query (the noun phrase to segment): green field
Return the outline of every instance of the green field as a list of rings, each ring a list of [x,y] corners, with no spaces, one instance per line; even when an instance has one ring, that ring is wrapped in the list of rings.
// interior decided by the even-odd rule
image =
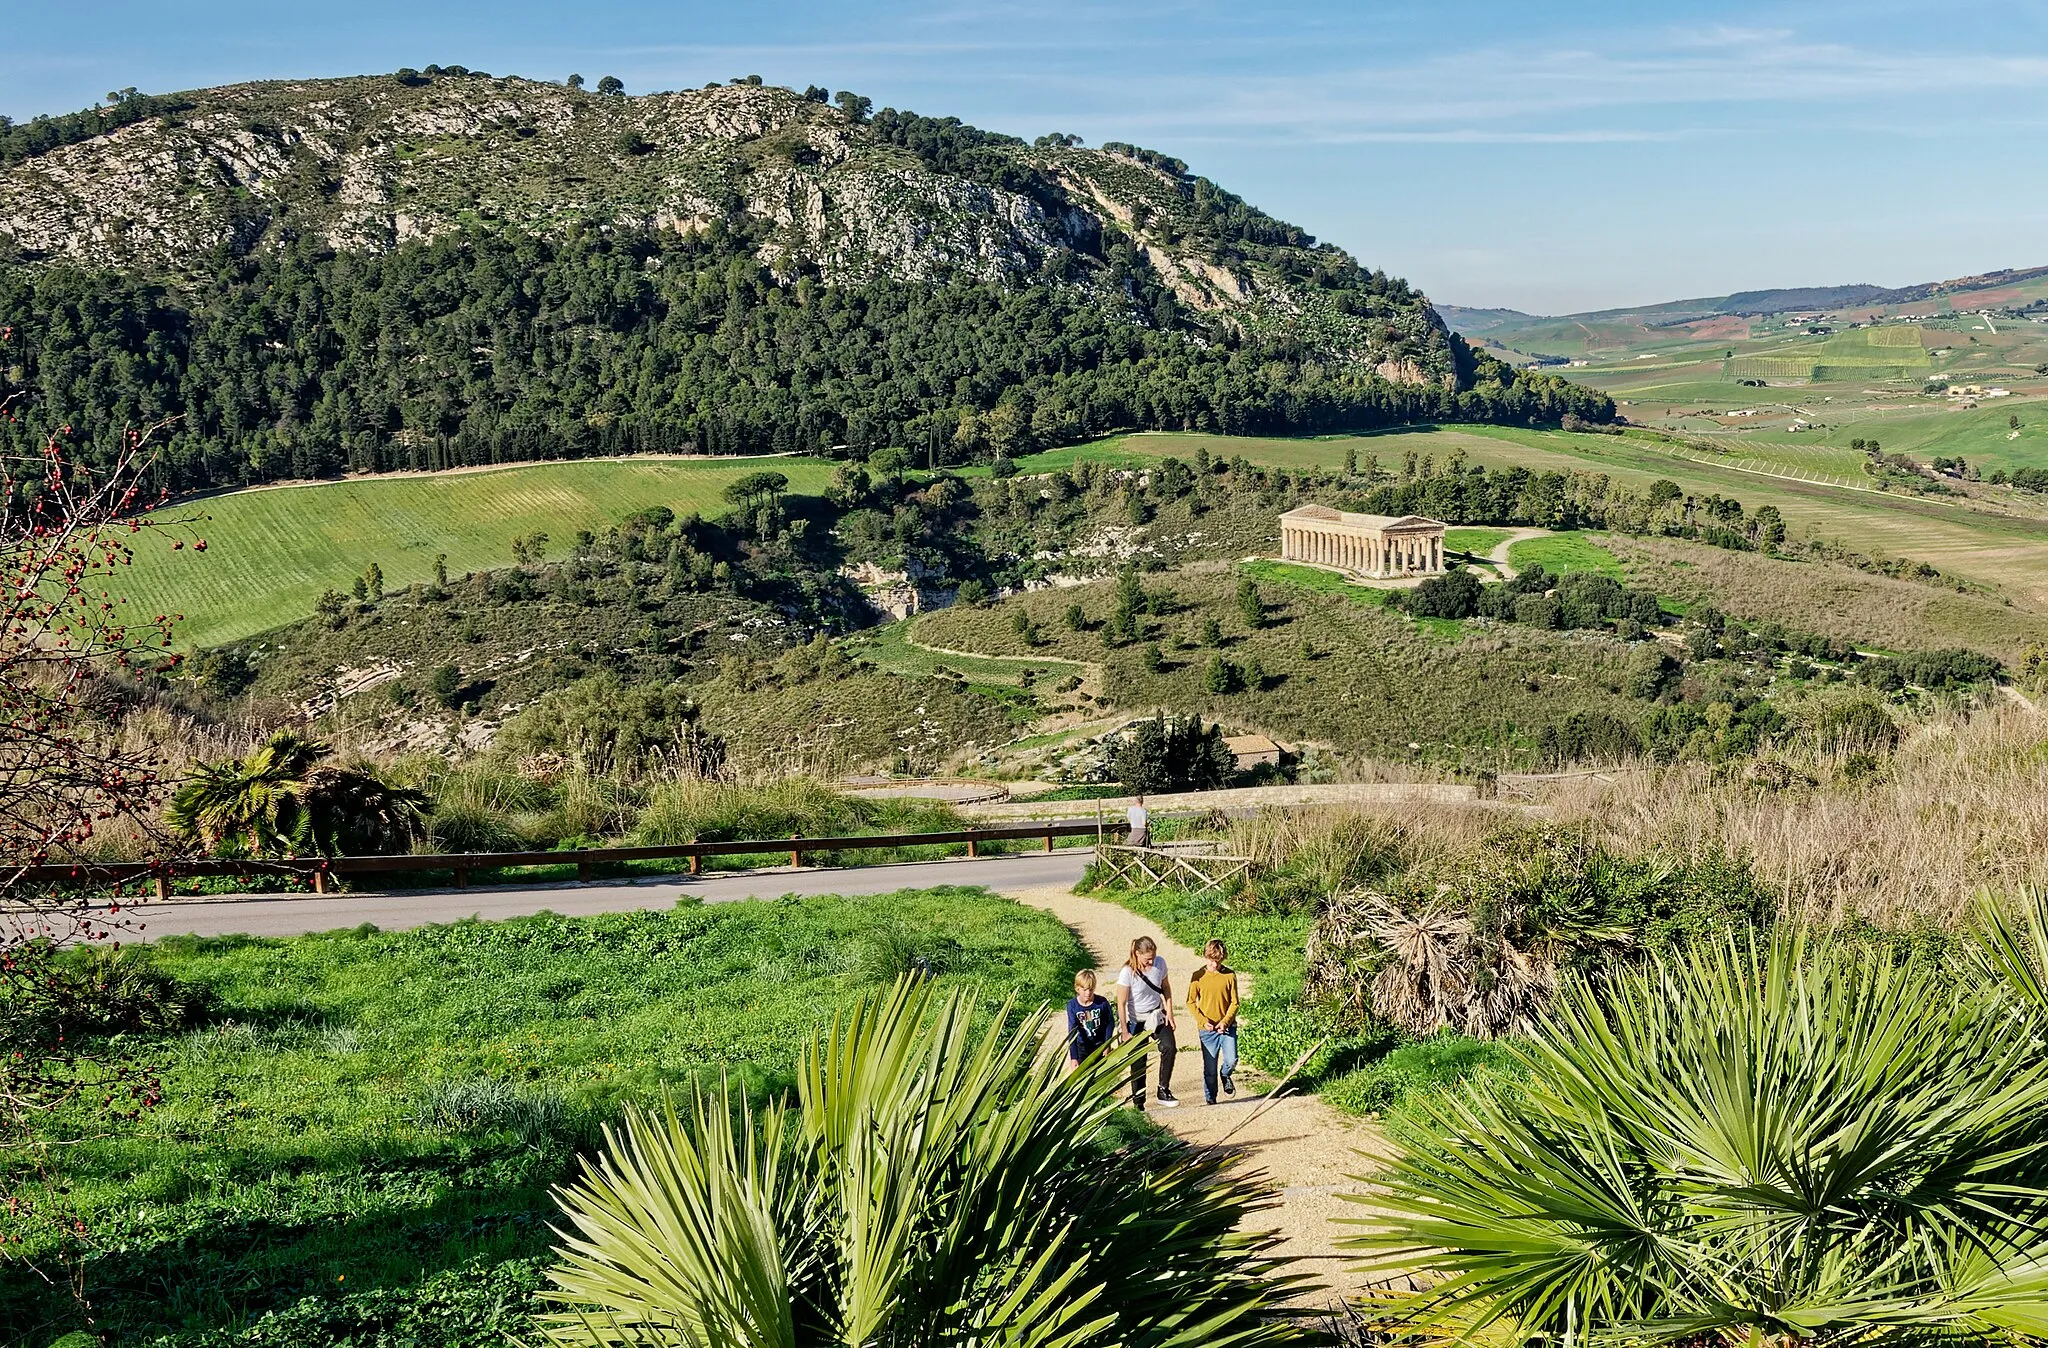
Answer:
[[[1577,533],[1560,533],[1548,536],[1517,541],[1509,550],[1509,564],[1519,571],[1540,564],[1551,575],[1591,571],[1625,582],[1628,578],[1625,568],[1614,554]]]
[[[131,1049],[164,1069],[165,1103],[135,1122],[110,1123],[75,1108],[43,1123],[65,1199],[93,1233],[83,1275],[104,1342],[172,1345],[349,1343],[473,1348],[525,1340],[532,1295],[551,1244],[549,1187],[576,1172],[576,1154],[621,1104],[724,1071],[758,1092],[788,1084],[797,1043],[840,1009],[922,961],[945,985],[978,987],[984,1012],[1014,991],[1028,1003],[1064,996],[1087,954],[1053,917],[976,889],[946,888],[863,898],[789,899],[571,919],[549,914],[499,923],[466,922],[390,934],[366,928],[287,940],[176,939],[128,956],[173,978],[200,1007],[180,1032],[141,1035]],[[79,1324],[67,1289],[24,1273],[59,1240],[37,1213],[9,1233],[27,1238],[0,1272],[0,1342],[44,1346]]]
[[[372,561],[381,567],[389,587],[430,579],[435,555],[445,553],[450,573],[510,565],[510,540],[542,530],[551,536],[550,555],[561,556],[577,529],[597,530],[654,504],[710,516],[728,509],[720,494],[733,479],[767,467],[788,476],[793,490],[816,492],[829,483],[833,465],[814,459],[768,460],[597,460],[517,466],[486,471],[365,479],[238,492],[159,512],[164,518],[193,518],[192,532],[208,542],[205,554],[170,550],[167,541],[145,538],[117,590],[135,610],[184,614],[176,634],[181,645],[211,646],[307,617],[315,599],[327,587],[345,591]]]
[[[1467,553],[1483,557],[1512,536],[1512,530],[1480,527],[1453,527],[1446,530],[1444,546],[1447,551]]]
[[[871,662],[886,672],[913,677],[928,677],[943,669],[954,671],[973,684],[1016,685],[1027,671],[1039,679],[1062,677],[1081,672],[1087,667],[1079,662],[1054,659],[1009,659],[970,655],[945,654],[912,644],[909,638],[915,617],[892,622],[850,637],[845,645],[849,654]]]

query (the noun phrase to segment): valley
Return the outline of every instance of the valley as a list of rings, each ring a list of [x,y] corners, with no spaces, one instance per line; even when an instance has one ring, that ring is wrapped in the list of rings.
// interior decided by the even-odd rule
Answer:
[[[2048,1091],[2048,268],[1910,286],[1768,290],[1559,317],[1451,306],[1137,143],[1009,134],[756,75],[655,92],[434,66],[139,94],[0,134],[0,864],[0,1348],[624,1348],[631,1344],[1416,1348],[1511,1342],[2033,1345],[2048,1322],[2039,1115]]]

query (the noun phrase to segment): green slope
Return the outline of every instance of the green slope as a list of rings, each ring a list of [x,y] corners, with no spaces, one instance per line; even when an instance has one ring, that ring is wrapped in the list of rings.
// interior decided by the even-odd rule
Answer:
[[[435,556],[445,552],[450,573],[508,565],[510,540],[542,530],[552,537],[551,555],[560,555],[578,528],[596,531],[650,505],[712,516],[727,509],[721,493],[737,476],[767,468],[784,473],[795,491],[816,492],[828,484],[833,466],[815,459],[613,460],[528,465],[476,472],[366,479],[230,493],[160,512],[160,518],[190,519],[191,531],[208,542],[206,552],[172,551],[167,540],[145,539],[116,588],[133,609],[184,614],[176,632],[180,646],[211,646],[304,618],[323,588],[346,589],[371,561],[379,564],[390,588],[431,578]]]

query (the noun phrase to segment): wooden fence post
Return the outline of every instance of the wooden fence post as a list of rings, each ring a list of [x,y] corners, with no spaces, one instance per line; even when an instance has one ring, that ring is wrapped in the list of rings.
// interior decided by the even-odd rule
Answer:
[[[967,855],[970,859],[978,857],[978,840],[970,836],[967,841]]]
[[[312,884],[314,893],[324,895],[329,893],[327,872],[324,867],[317,867],[314,871],[312,877]]]
[[[1045,834],[1044,843],[1044,851],[1049,853],[1055,850],[1054,834],[1050,826]]]
[[[790,863],[792,867],[800,868],[803,863],[800,849],[793,845],[790,852]],[[800,838],[801,834],[794,834],[790,835],[793,844]]]
[[[689,875],[698,876],[702,874],[702,857],[700,853],[692,853],[689,857]]]
[[[578,883],[588,883],[591,878],[591,867],[589,862],[579,861],[576,866],[577,877]]]

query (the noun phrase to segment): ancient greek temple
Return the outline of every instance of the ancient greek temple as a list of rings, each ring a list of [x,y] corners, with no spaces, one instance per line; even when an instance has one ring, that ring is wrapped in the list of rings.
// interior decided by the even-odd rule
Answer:
[[[1377,578],[1438,574],[1444,570],[1444,523],[1414,516],[1393,517],[1340,511],[1311,503],[1281,515],[1281,559],[1312,564]]]

